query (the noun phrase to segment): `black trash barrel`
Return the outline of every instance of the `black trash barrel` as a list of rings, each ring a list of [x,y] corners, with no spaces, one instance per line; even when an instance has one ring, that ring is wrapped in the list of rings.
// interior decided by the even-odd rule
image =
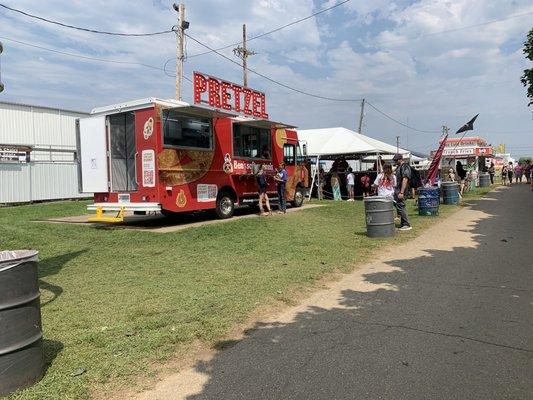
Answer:
[[[377,196],[367,197],[364,200],[366,218],[367,236],[372,237],[387,237],[394,236],[396,230],[394,222],[394,208],[392,199],[387,197]]]
[[[479,176],[479,187],[489,187],[490,185],[490,175],[487,173],[481,173]]]
[[[443,204],[450,205],[455,205],[459,204],[459,183],[451,181],[447,182],[442,182],[441,187],[443,195]]]
[[[42,333],[38,279],[38,252],[29,250],[20,250],[16,251],[0,251],[0,397],[19,389],[28,387],[40,380],[43,374],[43,356]]]

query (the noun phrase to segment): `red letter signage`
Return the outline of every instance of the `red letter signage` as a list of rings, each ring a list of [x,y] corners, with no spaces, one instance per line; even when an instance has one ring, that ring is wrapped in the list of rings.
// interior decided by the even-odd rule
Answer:
[[[193,72],[194,98],[194,104],[205,103],[214,108],[229,110],[258,118],[268,119],[268,115],[266,111],[266,97],[264,93],[232,83],[227,82],[198,72]]]

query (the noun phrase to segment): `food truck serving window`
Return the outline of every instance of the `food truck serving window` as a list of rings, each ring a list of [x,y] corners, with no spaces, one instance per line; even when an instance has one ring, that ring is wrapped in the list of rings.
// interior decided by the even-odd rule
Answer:
[[[212,136],[213,138],[211,119],[204,117],[184,115],[175,110],[163,110],[163,136],[164,146],[169,146],[193,148],[208,149],[212,149]]]
[[[234,156],[240,157],[266,159],[271,159],[271,133],[269,129],[253,127],[241,124],[233,124],[233,146]]]
[[[287,165],[294,165],[295,163],[295,145],[291,144],[285,144],[283,150],[284,148],[284,163]]]

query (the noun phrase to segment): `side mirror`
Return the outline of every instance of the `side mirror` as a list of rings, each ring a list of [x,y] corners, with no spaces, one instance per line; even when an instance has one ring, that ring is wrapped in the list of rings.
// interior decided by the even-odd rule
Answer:
[[[304,156],[307,156],[307,144],[304,143],[302,146],[302,151]]]

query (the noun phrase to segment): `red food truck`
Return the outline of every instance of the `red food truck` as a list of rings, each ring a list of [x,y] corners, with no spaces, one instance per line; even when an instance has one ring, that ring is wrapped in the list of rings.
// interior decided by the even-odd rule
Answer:
[[[286,186],[286,200],[296,207],[301,206],[309,183],[308,172],[294,127],[267,120],[265,95],[262,93],[195,72],[194,96],[196,104],[192,105],[181,101],[150,98],[132,101],[94,109],[90,117],[78,119],[77,136],[80,192],[94,193],[94,203],[87,208],[97,212],[92,221],[112,222],[121,221],[125,211],[133,211],[139,215],[156,210],[170,217],[177,213],[213,209],[219,218],[231,218],[236,205],[259,203],[256,174],[262,163],[272,176],[277,166],[284,161],[289,176]],[[267,193],[274,200],[278,197],[275,180],[270,176]],[[106,217],[105,212],[117,212],[117,217]]]

